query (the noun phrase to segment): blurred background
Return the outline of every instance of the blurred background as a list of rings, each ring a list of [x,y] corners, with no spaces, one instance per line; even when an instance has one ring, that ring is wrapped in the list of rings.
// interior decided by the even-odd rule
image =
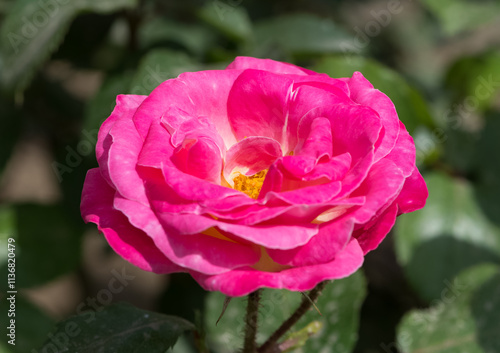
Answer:
[[[339,78],[359,71],[393,100],[399,115],[416,142],[418,164],[428,184],[430,195],[426,209],[400,217],[394,230],[377,250],[368,255],[362,270],[348,279],[334,282],[318,305],[324,316],[311,315],[307,317],[325,323],[322,330],[297,352],[327,352],[500,353],[500,0],[413,1],[409,0],[290,0],[286,1],[240,0],[176,1],[142,0],[0,0],[0,293],[1,353],[57,352],[48,346],[59,322],[84,311],[100,314],[110,303],[124,301],[140,308],[180,316],[196,323],[202,336],[205,329],[210,352],[236,352],[243,334],[233,331],[243,309],[243,301],[235,300],[218,326],[214,324],[221,311],[223,297],[216,293],[207,294],[187,275],[158,276],[135,268],[116,256],[93,225],[84,225],[78,209],[85,172],[96,165],[94,150],[99,125],[111,114],[117,94],[149,94],[158,84],[185,71],[225,68],[238,54],[286,61]],[[278,296],[268,293],[262,309],[262,333],[270,333],[300,300],[300,294],[279,292]],[[6,343],[8,256],[7,239],[15,238],[16,272],[16,346]],[[183,335],[172,351],[180,353],[197,353],[192,333]],[[112,287],[118,278],[122,287]]]

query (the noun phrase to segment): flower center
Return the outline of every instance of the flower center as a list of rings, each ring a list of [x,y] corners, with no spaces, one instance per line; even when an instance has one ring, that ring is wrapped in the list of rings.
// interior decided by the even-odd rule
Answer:
[[[259,172],[255,174],[250,176],[246,176],[240,173],[235,177],[233,179],[234,185],[234,189],[238,190],[246,194],[252,198],[257,199],[261,190],[265,178],[268,171],[267,169]]]

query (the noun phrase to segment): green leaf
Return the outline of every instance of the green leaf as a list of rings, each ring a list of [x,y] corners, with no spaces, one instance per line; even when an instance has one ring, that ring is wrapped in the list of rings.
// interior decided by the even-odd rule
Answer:
[[[7,15],[0,31],[0,86],[10,91],[15,90],[20,91],[24,90],[35,73],[49,56],[55,51],[62,41],[73,19],[80,13],[85,11],[103,13],[107,13],[135,6],[138,0],[77,0],[73,1],[65,0],[44,1],[28,0],[18,0]]]
[[[394,71],[373,60],[361,57],[345,56],[332,56],[324,59],[312,69],[316,71],[326,73],[332,77],[351,77],[354,71],[359,71],[372,83],[374,87],[387,95],[394,102],[399,117],[411,134],[418,125],[425,125],[430,127],[434,126],[429,110],[425,101],[417,90],[408,84],[404,78]]]
[[[398,327],[397,340],[401,353],[488,353],[493,352],[497,350],[485,350],[480,342],[484,336],[474,319],[470,306],[471,298],[475,292],[483,283],[487,282],[486,286],[481,288],[474,297],[475,301],[482,299],[487,300],[486,303],[498,303],[498,295],[493,291],[498,285],[498,265],[484,264],[467,270],[463,272],[450,283],[452,283],[442,295],[440,299],[435,301],[430,309],[422,310],[414,310],[406,315]],[[485,340],[489,344],[498,341],[498,315],[491,328],[496,329],[494,337],[487,333],[490,337]],[[492,283],[490,280],[497,279],[496,283]],[[481,311],[481,320],[485,318]],[[484,309],[484,301],[481,305]],[[497,304],[495,310],[499,309]]]
[[[140,45],[146,49],[156,45],[163,45],[172,43],[176,43],[181,45],[192,54],[200,56],[204,54],[213,46],[217,36],[212,32],[200,25],[189,25],[182,23],[172,21],[162,18],[154,18],[140,26],[138,34]]]
[[[477,340],[484,350],[486,352],[500,352],[500,341],[498,333],[500,330],[500,273],[498,270],[495,275],[482,285],[474,294],[471,302],[472,304],[472,311],[476,324]]]
[[[497,137],[500,130],[500,112],[488,117],[486,124],[482,132],[481,137],[474,154],[474,159],[473,170],[476,174],[475,187],[475,191],[480,205],[484,213],[498,226],[500,226],[500,154],[496,151],[500,151],[500,139]]]
[[[175,344],[178,338],[186,331],[194,330],[194,325],[181,318],[152,312],[136,308],[127,303],[119,303],[107,307],[97,313],[87,312],[80,315],[71,317],[59,323],[56,327],[53,336],[58,338],[59,351],[86,353],[107,352],[134,353],[142,352],[155,353],[164,353]],[[54,344],[53,340],[47,340],[40,350],[45,349]]]
[[[18,205],[13,208],[15,213],[16,231],[13,235],[7,235],[15,238],[16,266],[16,287],[23,288],[39,285],[75,269],[79,263],[80,249],[80,234],[71,221],[64,207],[57,205],[53,206],[31,205]],[[3,263],[0,267],[0,274],[3,278],[7,278],[7,266]],[[3,290],[7,285],[6,281],[2,281],[0,286]]]
[[[122,74],[108,77],[104,82],[98,91],[86,107],[84,122],[86,131],[97,131],[101,125],[111,114],[116,104],[116,97],[120,94],[124,94],[129,93],[131,83],[132,83],[133,74],[129,72],[126,72]]]
[[[439,1],[427,0],[421,2],[439,19],[444,31],[448,35],[454,35],[466,30],[472,30],[491,21],[499,16],[500,6],[500,2],[493,0],[480,1],[464,0],[443,0]]]
[[[200,68],[198,67],[188,55],[183,52],[164,49],[154,49],[142,58],[138,69],[132,81],[129,91],[129,93],[146,95],[163,82],[168,79],[176,77],[180,74],[187,71],[194,71]]]
[[[345,52],[352,52],[353,50],[351,43],[352,36],[337,26],[329,19],[320,17],[310,14],[291,14],[286,16],[275,17],[258,22],[255,26],[255,41],[261,48],[257,50],[262,52],[262,48],[268,48],[278,47],[287,53],[292,54],[319,54]]]
[[[460,271],[475,264],[486,262],[495,262],[500,263],[500,230],[489,221],[481,211],[475,199],[472,187],[467,181],[450,177],[440,173],[431,173],[424,176],[430,193],[426,206],[421,210],[400,217],[396,225],[396,232],[395,243],[397,256],[413,286],[424,299],[431,300],[439,297],[447,279],[452,278]]]
[[[447,72],[445,82],[446,88],[453,93],[456,104],[451,105],[451,113],[446,115],[450,121],[446,121],[451,128],[463,129],[467,119],[472,114],[476,114],[481,113],[488,109],[496,99],[500,91],[500,51],[489,51],[473,57],[464,57],[455,62]]]
[[[7,261],[8,257],[8,245],[3,246],[3,244],[7,244],[9,238],[17,239],[17,234],[15,222],[15,213],[13,208],[5,205],[0,207],[0,238],[2,246],[0,249],[0,266],[4,266]]]
[[[311,337],[298,352],[319,352],[325,348],[335,352],[350,352],[356,343],[359,318],[359,311],[366,293],[365,277],[360,271],[347,278],[334,281],[328,284],[316,303],[322,315],[321,317],[313,308],[293,327],[291,331],[299,331],[315,320],[320,322],[323,328],[318,335]],[[225,297],[222,293],[212,292],[207,296],[205,321],[207,328],[207,338],[213,350],[219,353],[231,353],[241,348],[244,328],[244,321],[246,305],[246,297],[233,298],[228,307],[223,317],[215,327],[215,323],[220,314]],[[259,322],[258,342],[263,343],[293,312],[299,305],[303,296],[298,292],[293,292],[286,290],[265,289],[262,294]]]
[[[240,5],[242,1],[232,1],[214,0],[206,3],[206,4],[198,13],[199,17],[207,23],[221,32],[221,33],[230,38],[237,41],[250,41],[252,38],[252,25],[246,10]]]
[[[4,337],[1,342],[0,347],[5,343],[6,352],[21,353],[29,352],[38,347],[47,339],[50,329],[55,322],[44,313],[20,294],[15,294],[15,317],[8,317],[10,302],[3,297],[0,303],[0,309],[2,313],[1,324],[3,329],[11,325],[10,319],[15,319],[14,325],[16,334],[15,337],[15,345],[6,344],[12,338]],[[2,352],[1,347],[0,352]]]

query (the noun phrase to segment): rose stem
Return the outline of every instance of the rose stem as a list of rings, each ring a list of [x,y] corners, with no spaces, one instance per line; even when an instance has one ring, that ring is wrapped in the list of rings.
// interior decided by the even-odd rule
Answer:
[[[257,336],[257,324],[259,304],[261,289],[253,292],[248,295],[248,300],[246,317],[245,321],[246,327],[243,353],[256,353],[257,351],[256,334]]]
[[[294,324],[298,322],[301,317],[313,306],[313,304],[319,296],[326,285],[330,281],[324,281],[319,283],[316,287],[309,292],[309,298],[304,297],[300,305],[292,315],[271,335],[267,341],[258,348],[257,353],[268,353],[281,352],[277,344],[277,342]]]

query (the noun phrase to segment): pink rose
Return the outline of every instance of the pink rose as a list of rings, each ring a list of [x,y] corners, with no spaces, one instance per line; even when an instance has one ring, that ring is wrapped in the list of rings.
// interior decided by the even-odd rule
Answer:
[[[394,105],[386,95],[377,90],[357,71],[351,78],[336,79],[289,64],[240,56],[224,70],[192,72],[164,82],[148,96],[119,95],[115,109],[100,129],[96,150],[99,167],[88,172],[83,189],[81,211],[85,221],[95,223],[117,253],[142,269],[159,273],[188,272],[204,289],[220,291],[229,296],[245,295],[261,287],[284,288],[296,291],[310,290],[320,281],[347,277],[361,266],[365,254],[378,246],[394,224],[397,215],[423,208],[427,195],[426,185],[415,165],[415,147],[412,139],[398,118]]]

